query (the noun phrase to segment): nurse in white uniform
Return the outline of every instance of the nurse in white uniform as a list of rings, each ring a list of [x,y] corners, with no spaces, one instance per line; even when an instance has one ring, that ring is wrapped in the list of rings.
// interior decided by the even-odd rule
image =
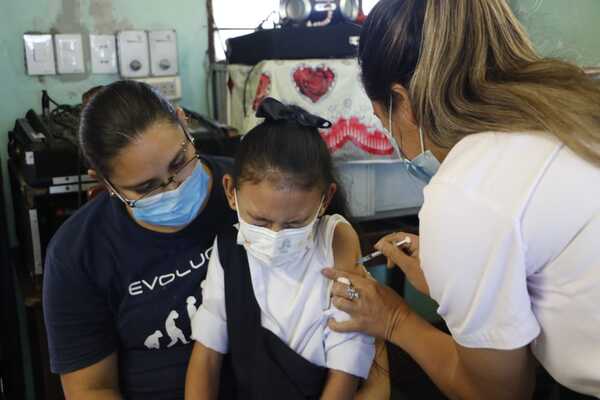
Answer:
[[[329,323],[333,330],[360,331],[389,340],[411,354],[444,393],[452,398],[495,399],[531,398],[535,380],[536,359],[561,385],[584,396],[600,397],[600,82],[590,79],[575,65],[539,57],[505,0],[381,0],[366,20],[361,36],[359,54],[364,86],[377,114],[411,162],[409,170],[431,183],[424,190],[425,202],[420,213],[420,237],[413,237],[411,248],[400,250],[392,245],[403,233],[383,238],[376,247],[385,253],[389,261],[402,269],[413,285],[436,300],[451,335],[440,332],[413,313],[394,291],[359,276],[324,270],[328,278],[348,277],[360,296],[348,298],[346,285],[334,283],[334,305],[352,315],[352,321]]]

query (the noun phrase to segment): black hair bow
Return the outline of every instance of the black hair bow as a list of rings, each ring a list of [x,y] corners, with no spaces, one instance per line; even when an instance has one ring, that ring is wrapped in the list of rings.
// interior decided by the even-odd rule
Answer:
[[[271,97],[266,97],[261,103],[256,112],[256,117],[263,118],[272,121],[293,121],[303,126],[307,127],[327,129],[331,127],[331,122],[325,119],[310,113],[300,107],[293,105],[286,105]]]

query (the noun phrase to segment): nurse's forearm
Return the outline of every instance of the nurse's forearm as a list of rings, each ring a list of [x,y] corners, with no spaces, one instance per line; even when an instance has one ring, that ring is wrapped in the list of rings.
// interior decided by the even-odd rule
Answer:
[[[451,336],[437,329],[411,311],[407,318],[392,333],[390,341],[405,350],[424,370],[440,390],[453,399],[530,399],[535,379],[533,361],[527,347],[507,351],[484,349],[467,349],[459,346]]]
[[[391,342],[404,350],[424,369],[427,374],[442,391],[448,396],[452,398],[465,398],[462,396],[458,396],[454,391],[452,383],[452,375],[454,374],[457,355],[453,339],[448,335],[440,331],[421,318],[412,311],[407,318],[403,320],[401,325],[395,328],[391,336]]]

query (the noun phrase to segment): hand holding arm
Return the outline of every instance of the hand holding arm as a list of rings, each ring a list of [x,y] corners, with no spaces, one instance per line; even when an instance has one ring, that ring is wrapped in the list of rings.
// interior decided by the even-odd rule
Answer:
[[[352,301],[347,298],[347,285],[335,281],[332,289],[333,301],[336,307],[350,315],[352,319],[342,322],[330,321],[329,326],[332,330],[343,332],[357,331],[388,340],[409,353],[421,366],[443,392],[451,398],[458,399],[526,399],[530,398],[535,380],[533,359],[527,346],[511,350],[469,349],[456,343],[451,336],[440,331],[411,311],[400,296],[392,290],[370,279],[364,278],[356,274],[326,269],[323,274],[334,281],[339,277],[346,277],[358,291],[360,298]]]

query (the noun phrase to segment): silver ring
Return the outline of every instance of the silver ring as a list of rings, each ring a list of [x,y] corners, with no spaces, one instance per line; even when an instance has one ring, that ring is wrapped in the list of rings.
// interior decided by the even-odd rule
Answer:
[[[346,294],[349,300],[351,300],[351,301],[359,299],[359,293],[357,289],[352,285],[348,285],[346,289]]]

